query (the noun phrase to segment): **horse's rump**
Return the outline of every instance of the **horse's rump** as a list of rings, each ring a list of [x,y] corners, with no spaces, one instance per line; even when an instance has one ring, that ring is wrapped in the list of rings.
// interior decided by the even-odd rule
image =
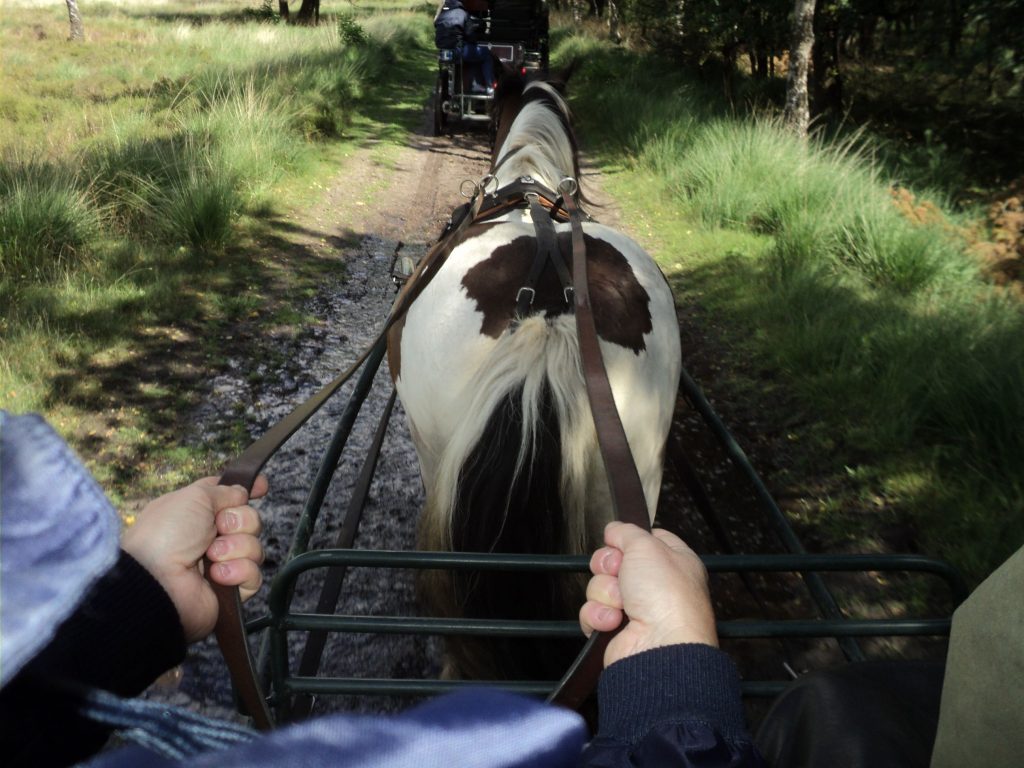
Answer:
[[[501,214],[458,231],[442,265],[413,301],[404,323],[395,327],[389,339],[391,366],[419,456],[428,501],[420,525],[420,546],[428,549],[583,554],[599,545],[604,524],[612,518],[612,503],[583,377],[573,308],[570,225],[552,222],[545,207],[579,212],[579,159],[567,102],[551,82],[506,83],[500,87],[495,116],[496,146],[485,196]],[[652,519],[660,490],[663,451],[674,408],[680,365],[678,325],[671,291],[653,259],[628,237],[572,214],[583,231],[589,295],[605,370]],[[436,571],[422,580],[423,593],[434,614],[483,618],[574,618],[583,599],[583,576],[450,575]],[[559,678],[568,660],[550,650],[556,643],[448,638],[450,674],[485,679],[499,677]]]
[[[516,296],[536,252],[529,219],[476,226],[448,256],[448,261],[412,306],[403,328],[390,341],[400,346],[400,368],[394,372],[421,460],[428,500],[420,525],[420,546],[426,549],[542,553],[585,553],[598,544],[603,526],[611,517],[609,494],[582,377],[574,318],[558,279],[545,271],[537,285],[532,315],[513,325]],[[672,412],[678,371],[678,335],[671,295],[657,267],[634,242],[606,228],[588,224],[587,248],[592,300],[609,377],[653,514],[660,483],[662,450]],[[582,599],[582,578],[493,574],[452,577],[439,571],[426,578],[422,591],[434,614],[498,618],[573,618]],[[461,676],[471,676],[490,667],[490,675],[522,676],[519,659],[526,657],[543,677],[564,670],[566,654],[556,653],[550,664],[537,663],[545,655],[527,644],[495,642],[502,650],[478,657],[476,641],[459,640],[448,645]],[[562,225],[558,237],[568,254],[568,229]]]

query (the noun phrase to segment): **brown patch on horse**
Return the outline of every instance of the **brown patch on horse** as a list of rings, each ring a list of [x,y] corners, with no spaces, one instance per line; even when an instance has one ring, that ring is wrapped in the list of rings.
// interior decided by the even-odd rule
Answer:
[[[401,340],[408,310],[422,291],[441,267],[454,248],[466,240],[484,233],[498,224],[494,222],[482,222],[470,226],[450,240],[445,246],[445,251],[441,253],[432,267],[420,274],[416,280],[407,285],[408,295],[400,299],[404,304],[405,308],[388,332],[387,355],[390,374],[393,381],[397,381],[401,373]]]
[[[637,279],[625,257],[607,242],[585,236],[590,293],[599,338],[629,349],[638,354],[645,349],[644,335],[651,332],[650,297]],[[523,236],[495,249],[489,258],[471,268],[461,282],[469,297],[476,302],[477,311],[483,314],[481,333],[496,339],[510,326],[514,314],[517,294],[530,269],[536,254],[536,239],[531,236]],[[548,265],[540,275],[531,314],[543,313],[550,318],[571,311],[554,268]],[[558,236],[559,248],[571,272],[571,235],[567,232]]]

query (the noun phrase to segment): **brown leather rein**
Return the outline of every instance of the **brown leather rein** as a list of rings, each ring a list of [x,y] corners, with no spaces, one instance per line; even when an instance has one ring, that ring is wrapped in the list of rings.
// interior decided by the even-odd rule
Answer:
[[[564,178],[555,196],[526,177],[488,196],[477,184],[472,199],[458,210],[437,243],[431,248],[402,289],[380,331],[370,345],[348,369],[272,427],[227,467],[219,482],[224,485],[241,485],[250,491],[265,463],[361,366],[439,270],[450,250],[448,246],[468,224],[490,219],[526,202],[527,191],[555,216],[570,220],[574,306],[583,372],[602,457],[610,485],[616,519],[649,528],[647,507],[640,480],[615,404],[600,349],[589,295],[585,245],[582,224],[583,215],[575,202],[576,181]],[[245,631],[238,588],[211,583],[220,605],[216,636],[241,704],[260,730],[270,730],[274,723],[256,674]],[[548,701],[577,710],[594,689],[603,664],[603,652],[614,633],[594,633]]]

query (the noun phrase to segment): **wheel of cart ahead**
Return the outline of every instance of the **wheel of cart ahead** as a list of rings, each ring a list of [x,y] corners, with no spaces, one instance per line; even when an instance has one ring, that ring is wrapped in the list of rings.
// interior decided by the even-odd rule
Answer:
[[[448,127],[448,115],[445,109],[448,103],[450,95],[449,82],[449,71],[443,66],[439,71],[435,87],[433,102],[433,134],[440,137]],[[450,54],[451,50],[441,51],[441,55]]]

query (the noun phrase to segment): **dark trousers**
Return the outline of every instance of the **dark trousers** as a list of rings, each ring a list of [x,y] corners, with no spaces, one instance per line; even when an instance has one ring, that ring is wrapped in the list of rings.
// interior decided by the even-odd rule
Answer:
[[[929,662],[865,662],[805,676],[796,681],[780,695],[759,728],[755,742],[770,768],[928,768],[935,739],[943,677],[943,665]]]
[[[478,62],[481,66],[483,81],[483,87],[488,88],[493,87],[494,83],[494,68],[493,61],[490,50],[486,47],[470,43],[465,43],[462,50],[462,59],[464,63],[473,64]]]

